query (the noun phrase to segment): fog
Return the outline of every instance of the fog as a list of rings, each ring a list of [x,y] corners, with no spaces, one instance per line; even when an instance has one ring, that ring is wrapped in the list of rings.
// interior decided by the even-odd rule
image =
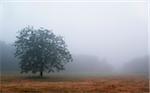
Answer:
[[[120,73],[121,69],[122,71],[128,63],[135,59],[148,57],[148,21],[147,23],[148,17],[147,6],[145,2],[125,2],[127,3],[119,2],[60,2],[16,2],[9,2],[5,1],[0,4],[0,40],[11,46],[16,39],[17,31],[29,25],[36,28],[43,27],[52,30],[55,34],[59,35],[64,36],[66,42],[70,51],[73,56],[74,60],[72,63],[68,63],[66,67],[66,72],[79,72],[83,73],[87,72],[94,73],[102,72],[109,73],[111,72],[116,73]],[[145,64],[137,69],[141,69],[146,68],[148,74],[148,59],[146,65],[144,60],[139,60]],[[140,64],[140,63],[135,60],[133,64]],[[5,54],[1,51],[1,55]],[[2,46],[0,50],[3,50]],[[138,72],[143,71],[142,69]],[[136,65],[130,67],[132,68]]]

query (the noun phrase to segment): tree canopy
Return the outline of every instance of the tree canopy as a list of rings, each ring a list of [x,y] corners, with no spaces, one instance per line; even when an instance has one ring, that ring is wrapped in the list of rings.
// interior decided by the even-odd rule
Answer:
[[[64,66],[67,63],[72,61],[73,60],[71,54],[68,49],[63,37],[61,36],[56,36],[52,31],[43,28],[35,29],[32,27],[28,26],[19,31],[19,33],[17,37],[16,35],[17,41],[16,39],[15,44],[16,50],[15,55],[19,60],[20,63],[19,64],[21,69],[21,73],[26,73],[30,72],[35,73],[40,72],[40,76],[43,76],[43,72],[53,72],[63,70],[65,69]]]

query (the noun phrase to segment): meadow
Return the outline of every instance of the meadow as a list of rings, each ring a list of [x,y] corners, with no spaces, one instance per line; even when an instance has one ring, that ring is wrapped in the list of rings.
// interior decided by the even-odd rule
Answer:
[[[149,79],[145,77],[141,76],[95,76],[91,77],[67,76],[57,76],[53,75],[51,76],[47,76],[42,78],[34,76],[1,76],[1,82],[0,87],[1,93],[149,93]]]

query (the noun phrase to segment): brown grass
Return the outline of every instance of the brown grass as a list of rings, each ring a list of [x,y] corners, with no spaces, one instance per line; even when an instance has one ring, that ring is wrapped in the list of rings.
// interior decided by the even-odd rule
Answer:
[[[148,78],[140,77],[114,77],[98,77],[80,78],[74,78],[56,77],[49,77],[41,79],[40,78],[22,77],[10,77],[6,76],[1,78],[1,80],[0,89],[2,93],[149,93],[149,82]]]

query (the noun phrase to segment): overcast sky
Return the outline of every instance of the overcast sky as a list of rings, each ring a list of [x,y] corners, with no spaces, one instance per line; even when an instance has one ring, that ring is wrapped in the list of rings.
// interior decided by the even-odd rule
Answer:
[[[0,40],[12,43],[15,41],[16,32],[26,26],[31,25],[36,28],[43,27],[51,30],[58,35],[64,36],[67,44],[72,54],[85,54],[97,56],[100,58],[106,58],[110,62],[115,65],[119,65],[132,59],[138,57],[142,56],[147,55],[148,43],[148,27],[147,22],[148,18],[147,5],[144,0],[137,0],[143,2],[6,2],[9,0],[5,0],[0,6]],[[120,1],[126,1],[122,0]]]

